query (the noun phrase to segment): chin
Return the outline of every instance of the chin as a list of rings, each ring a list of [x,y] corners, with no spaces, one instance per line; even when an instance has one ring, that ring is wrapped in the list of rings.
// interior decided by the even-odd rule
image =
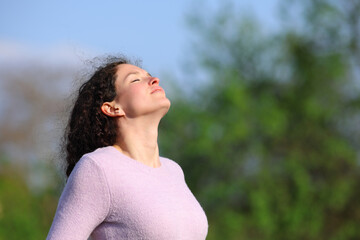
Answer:
[[[163,109],[162,107],[164,114],[163,112],[163,116],[169,111],[171,104],[171,103],[168,99],[167,104],[164,104]]]
[[[166,97],[168,110],[170,108],[171,104],[170,100],[167,98]]]
[[[171,103],[169,99],[165,98],[164,101],[162,101],[159,107],[159,112],[163,113],[162,114],[163,117],[168,111],[170,109]]]

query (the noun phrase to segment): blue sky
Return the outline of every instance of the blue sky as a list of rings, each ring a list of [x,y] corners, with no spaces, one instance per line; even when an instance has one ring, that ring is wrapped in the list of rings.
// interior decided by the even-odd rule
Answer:
[[[181,61],[185,58],[189,39],[191,33],[185,23],[185,16],[192,8],[194,0],[171,1],[159,0],[146,1],[142,0],[118,0],[90,1],[80,0],[72,1],[68,0],[56,1],[40,0],[24,1],[10,1],[0,0],[0,59],[13,59],[34,55],[42,57],[50,54],[54,58],[74,55],[76,59],[81,54],[84,58],[109,53],[122,53],[131,57],[143,59],[143,66],[153,73],[158,73],[162,71],[180,71]],[[244,0],[235,2],[241,8],[246,11],[252,11],[267,28],[274,28],[276,24],[275,17],[276,0],[258,1]],[[221,1],[201,1],[215,8]],[[197,0],[197,5],[201,6]]]

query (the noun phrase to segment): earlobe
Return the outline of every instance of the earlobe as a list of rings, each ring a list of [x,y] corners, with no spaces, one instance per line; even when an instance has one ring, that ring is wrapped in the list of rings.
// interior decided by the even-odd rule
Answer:
[[[121,107],[116,106],[111,102],[105,102],[101,107],[102,112],[106,115],[110,117],[119,117],[124,116],[123,111],[119,108]]]

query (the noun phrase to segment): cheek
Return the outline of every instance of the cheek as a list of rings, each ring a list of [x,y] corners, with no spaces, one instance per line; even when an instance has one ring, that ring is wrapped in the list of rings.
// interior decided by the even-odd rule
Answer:
[[[144,100],[145,94],[144,95],[144,90],[139,86],[134,86],[132,87],[127,89],[127,90],[120,94],[121,95],[119,101],[120,105],[125,108],[133,108],[137,106],[137,105],[141,105],[141,101]]]

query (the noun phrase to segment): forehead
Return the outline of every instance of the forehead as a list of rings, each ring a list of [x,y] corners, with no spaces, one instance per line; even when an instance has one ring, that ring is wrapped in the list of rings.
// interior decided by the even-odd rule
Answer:
[[[147,73],[146,71],[134,65],[128,64],[120,64],[117,68],[116,75],[118,80],[125,80],[130,74],[143,73]]]

